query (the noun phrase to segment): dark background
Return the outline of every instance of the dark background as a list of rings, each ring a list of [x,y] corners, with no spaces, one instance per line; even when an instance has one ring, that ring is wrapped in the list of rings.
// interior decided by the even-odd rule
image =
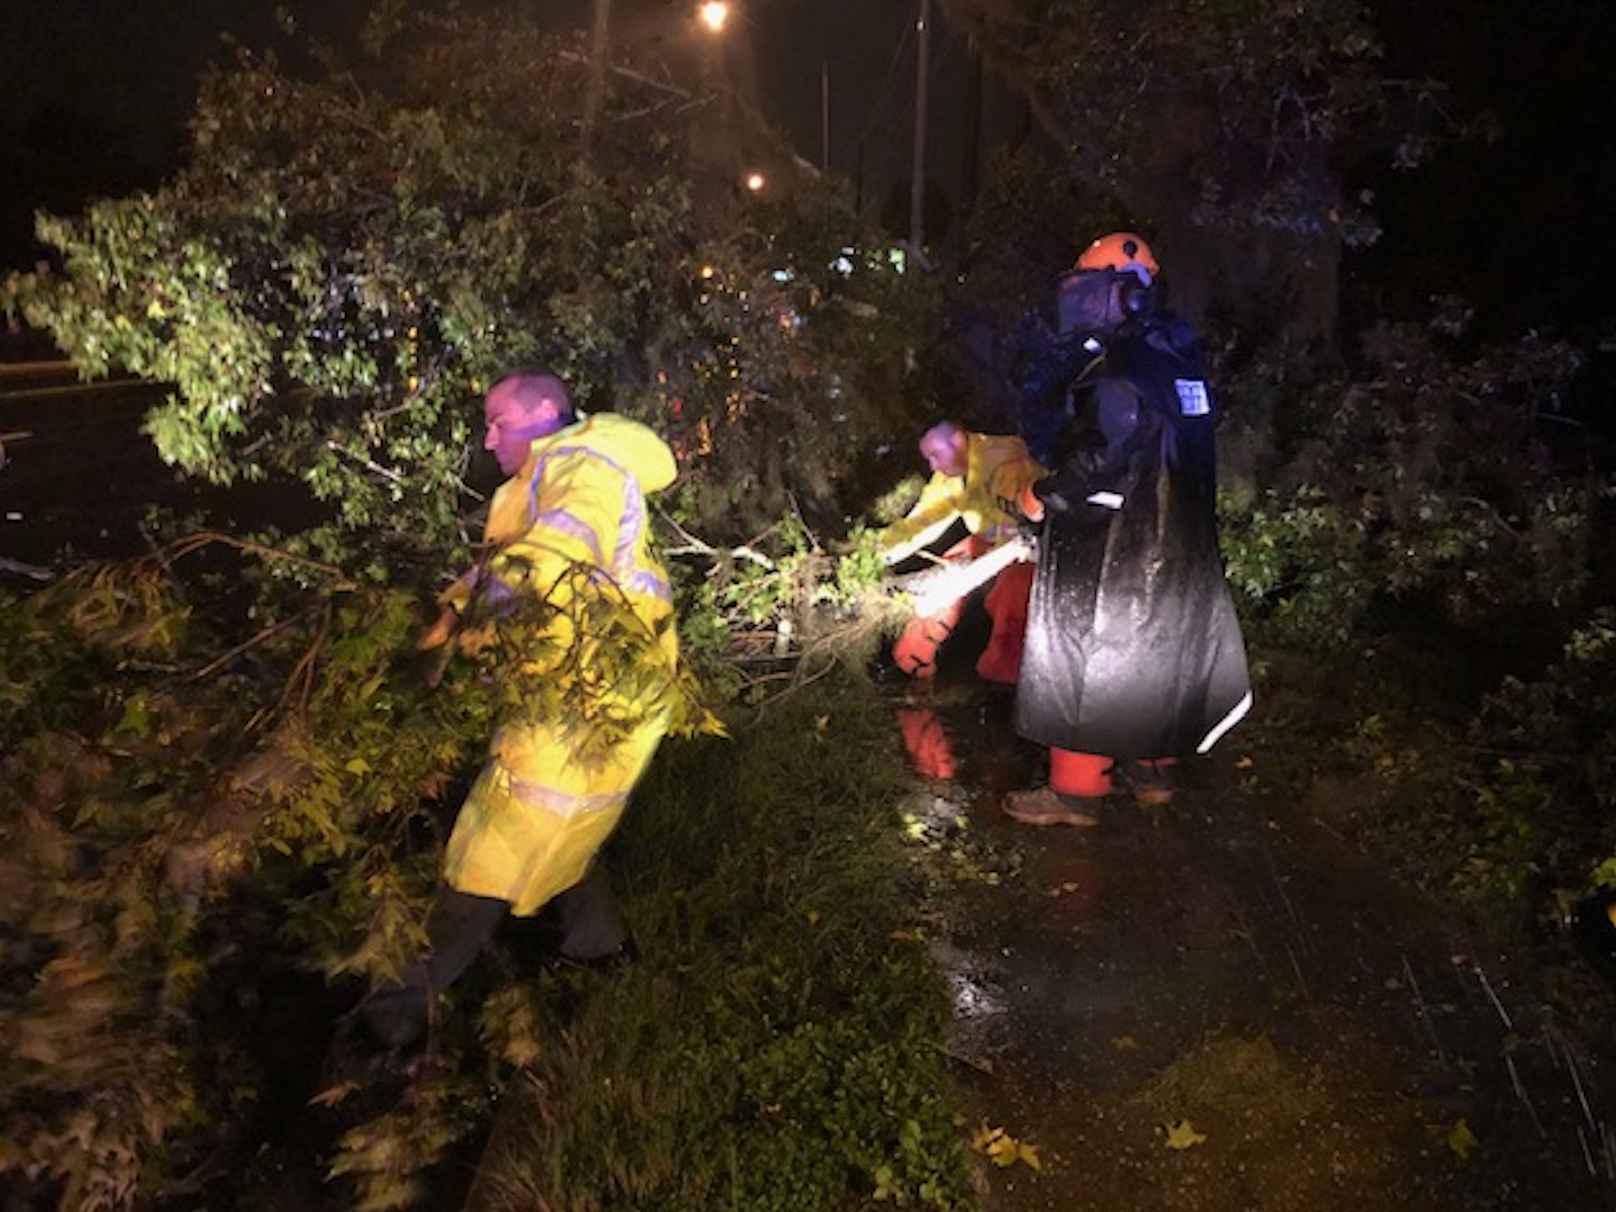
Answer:
[[[1435,75],[1451,84],[1454,116],[1496,115],[1497,141],[1457,143],[1415,173],[1379,172],[1371,181],[1386,234],[1373,250],[1355,259],[1360,272],[1387,293],[1407,299],[1452,291],[1481,304],[1488,337],[1547,327],[1616,353],[1616,244],[1609,226],[1616,213],[1616,142],[1611,131],[1612,69],[1616,64],[1616,4],[1602,0],[1379,0],[1376,18],[1387,48],[1387,75],[1411,79]]]
[[[45,251],[31,236],[35,209],[72,213],[96,197],[114,197],[159,184],[180,162],[200,76],[207,63],[229,64],[233,53],[220,37],[225,30],[253,48],[278,40],[273,0],[5,0],[0,32],[0,268],[28,268]],[[311,33],[336,39],[352,35],[369,0],[291,0],[286,6]]]
[[[1457,293],[1477,302],[1485,335],[1499,337],[1530,328],[1562,332],[1591,344],[1616,344],[1616,244],[1605,227],[1616,211],[1616,142],[1609,129],[1610,72],[1616,61],[1616,3],[1600,0],[1378,0],[1389,75],[1411,79],[1432,76],[1451,82],[1454,116],[1495,115],[1500,138],[1454,146],[1415,172],[1376,171],[1354,185],[1372,190],[1386,233],[1375,248],[1349,256],[1347,284],[1361,317],[1412,310],[1432,294]],[[299,36],[286,37],[268,0],[9,0],[0,23],[0,72],[6,104],[0,114],[0,268],[27,268],[45,252],[31,237],[35,209],[74,212],[91,199],[157,185],[179,163],[198,76],[208,62],[229,63],[223,31],[254,47],[273,45],[292,66],[306,35],[343,43],[358,26],[370,0],[288,0]],[[862,208],[904,230],[913,148],[916,0],[751,0],[726,38],[738,85],[751,90],[766,115],[789,130],[803,159],[851,179]],[[925,171],[945,203],[928,217],[928,239],[946,246],[975,190],[977,149],[1017,130],[1023,118],[1012,97],[990,79],[975,106],[969,48],[934,1]],[[613,0],[614,35],[631,36],[653,21],[671,28],[680,8],[670,0]],[[545,11],[557,22],[587,26],[589,0],[546,0]]]

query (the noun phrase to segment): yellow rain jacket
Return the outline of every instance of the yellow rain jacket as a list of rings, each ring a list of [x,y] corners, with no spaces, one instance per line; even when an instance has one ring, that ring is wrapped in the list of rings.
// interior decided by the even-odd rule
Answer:
[[[967,433],[967,467],[963,476],[937,472],[931,477],[909,514],[885,528],[879,538],[886,563],[896,564],[940,537],[958,517],[970,533],[992,546],[1012,537],[1015,531],[1014,503],[1022,490],[1045,474],[1019,437]]]
[[[678,656],[671,589],[665,571],[653,554],[646,497],[672,483],[677,470],[672,452],[649,428],[621,416],[600,413],[534,442],[523,470],[496,490],[484,535],[489,552],[481,593],[540,594],[552,602],[575,606],[597,586],[614,585],[612,601],[624,600],[655,637],[642,648],[645,661],[660,663],[671,678]],[[622,738],[608,746],[585,746],[576,720],[507,722],[492,740],[491,755],[460,810],[447,849],[444,878],[458,892],[508,900],[515,915],[530,915],[583,877],[595,853],[611,832],[669,723],[667,708],[636,703],[627,692],[605,687],[590,702],[633,721]],[[574,644],[573,610],[563,608],[555,618],[555,677],[569,677],[559,666]],[[446,603],[464,610],[478,576],[469,573],[442,596]]]

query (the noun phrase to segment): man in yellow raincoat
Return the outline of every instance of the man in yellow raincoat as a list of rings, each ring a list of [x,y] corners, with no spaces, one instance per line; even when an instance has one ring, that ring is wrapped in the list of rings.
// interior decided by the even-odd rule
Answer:
[[[665,693],[676,673],[677,643],[670,583],[652,548],[647,496],[672,484],[677,470],[672,452],[649,428],[606,412],[577,419],[565,385],[551,373],[516,371],[494,384],[485,398],[486,445],[509,478],[494,494],[485,530],[483,559],[441,596],[444,612],[418,643],[424,649],[440,647],[459,632],[463,649],[481,619],[494,626],[536,603],[544,624],[520,657],[523,675],[546,680],[566,707],[533,717],[514,712],[495,733],[488,761],[459,812],[446,852],[443,889],[430,926],[432,949],[400,981],[373,994],[365,1005],[365,1023],[374,1039],[390,1048],[409,1044],[423,1032],[436,999],[490,941],[505,915],[531,916],[556,899],[565,957],[588,960],[618,955],[629,940],[595,859],[671,721]],[[604,639],[593,629],[603,601],[620,611],[618,630]],[[612,676],[593,676],[610,659]]]
[[[918,446],[933,473],[908,515],[883,529],[879,539],[884,561],[890,566],[901,562],[943,537],[958,520],[969,534],[945,553],[944,559],[977,558],[1017,534],[1017,520],[1014,504],[1022,491],[1045,474],[1019,437],[970,433],[946,419],[927,428]],[[998,574],[984,604],[992,620],[992,635],[977,663],[977,673],[987,680],[1012,684],[1017,680],[1033,565],[1017,561]],[[966,603],[963,597],[938,612],[913,619],[892,647],[894,660],[908,675],[922,680],[935,675],[938,650],[958,623]]]

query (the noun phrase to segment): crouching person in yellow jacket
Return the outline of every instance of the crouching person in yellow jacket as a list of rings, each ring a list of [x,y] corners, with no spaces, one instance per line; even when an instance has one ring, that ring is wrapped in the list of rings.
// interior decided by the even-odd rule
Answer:
[[[944,560],[978,558],[1017,534],[1013,503],[1026,487],[1043,477],[1045,471],[1031,458],[1021,437],[971,433],[945,419],[927,428],[919,442],[920,452],[933,473],[908,515],[886,527],[879,536],[883,560],[889,567],[901,563],[946,536],[961,522],[968,534],[942,554]],[[1000,571],[984,603],[992,621],[991,637],[975,666],[980,677],[993,682],[1013,683],[1018,679],[1033,565],[1019,561]],[[936,676],[939,650],[955,629],[966,607],[963,596],[937,612],[912,619],[893,645],[893,660],[903,672],[921,681]]]
[[[463,652],[507,638],[499,659],[516,665],[534,693],[510,694],[486,764],[459,811],[446,851],[443,888],[430,925],[431,949],[395,983],[374,992],[363,1007],[364,1023],[375,1043],[403,1048],[422,1036],[438,998],[491,940],[505,915],[529,916],[556,900],[565,957],[586,960],[619,955],[630,941],[604,876],[593,863],[670,723],[678,657],[671,588],[652,546],[646,497],[675,479],[675,457],[659,437],[638,422],[607,413],[577,420],[565,385],[551,373],[517,370],[493,385],[485,398],[486,445],[509,478],[492,497],[480,563],[442,595],[443,613],[417,644],[426,650],[456,639]],[[520,636],[520,650],[510,651],[511,634]]]

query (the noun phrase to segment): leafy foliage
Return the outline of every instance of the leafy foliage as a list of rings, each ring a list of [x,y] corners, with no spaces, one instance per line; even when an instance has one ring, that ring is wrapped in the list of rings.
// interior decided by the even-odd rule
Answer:
[[[351,1178],[357,1190],[355,1212],[391,1212],[425,1205],[430,1190],[424,1176],[444,1160],[453,1147],[478,1128],[494,1110],[487,1104],[487,1083],[478,1083],[474,1065],[458,1071],[439,1061],[417,1075],[405,1097],[392,1107],[347,1129],[330,1171],[331,1179]]]
[[[1227,442],[1235,469],[1222,497],[1223,543],[1230,580],[1257,652],[1306,651],[1334,671],[1340,703],[1351,703],[1343,735],[1312,740],[1367,779],[1363,824],[1408,863],[1407,875],[1506,926],[1558,919],[1611,852],[1603,778],[1616,752],[1609,728],[1608,559],[1598,538],[1610,488],[1597,440],[1576,405],[1584,355],[1565,343],[1532,333],[1506,346],[1473,349],[1464,340],[1468,309],[1458,300],[1440,299],[1428,325],[1379,325],[1364,335],[1361,371],[1351,379],[1297,377],[1294,365],[1254,360],[1229,378]]]
[[[1232,587],[1247,600],[1250,621],[1277,642],[1338,649],[1366,631],[1372,613],[1390,601],[1430,608],[1441,622],[1481,635],[1527,612],[1543,611],[1550,622],[1576,619],[1586,608],[1600,478],[1589,473],[1593,451],[1567,400],[1581,357],[1571,346],[1538,337],[1466,360],[1444,337],[1448,319],[1441,313],[1428,328],[1384,325],[1366,335],[1362,376],[1292,383],[1270,410],[1254,406],[1272,391],[1258,382],[1267,371],[1255,365],[1232,381],[1233,445],[1263,450],[1224,496],[1224,546]],[[1252,428],[1267,434],[1251,442]]]
[[[829,186],[800,173],[780,202],[742,200],[727,175],[735,166],[698,157],[694,132],[722,108],[710,86],[611,64],[586,147],[579,144],[580,99],[595,96],[593,63],[574,40],[521,20],[443,12],[405,27],[372,60],[332,65],[321,79],[294,79],[270,56],[242,52],[237,66],[204,81],[185,170],[156,192],[96,204],[80,218],[41,217],[40,237],[62,253],[63,274],[13,278],[8,305],[47,329],[87,376],[121,370],[174,385],[171,397],[147,418],[147,429],[167,462],[217,481],[290,474],[335,507],[339,524],[443,548],[465,513],[470,408],[492,376],[517,364],[547,363],[568,381],[582,406],[620,410],[668,433],[688,470],[687,517],[736,535],[783,511],[787,498],[824,510],[906,406],[913,333],[932,301],[896,272]],[[773,152],[773,136],[759,130],[747,138]]]
[[[1011,10],[990,0],[948,0],[950,14],[988,42],[989,54],[1009,76],[1019,71],[1041,120],[1079,158],[1078,175],[1128,191],[1130,179],[1160,172],[1188,146],[1198,147],[1202,202],[1222,205],[1225,222],[1243,213],[1246,224],[1322,226],[1332,197],[1315,191],[1328,183],[1306,177],[1319,163],[1317,151],[1343,142],[1384,103],[1384,91],[1372,70],[1380,49],[1362,4],[1351,2],[1306,5],[1179,2],[1093,5],[1052,0]],[[1169,137],[1164,120],[1169,112],[1188,118],[1197,109],[1196,130],[1182,139]]]
[[[881,554],[878,531],[857,522],[843,541],[824,541],[796,514],[790,514],[747,542],[722,552],[697,541],[675,549],[710,561],[698,580],[686,565],[675,570],[685,573],[681,630],[689,642],[691,663],[725,699],[754,704],[838,666],[863,669],[877,654],[879,643],[913,616],[913,610],[896,594]],[[877,517],[891,519],[878,507]]]
[[[1355,0],[1300,4],[1277,0],[1155,0],[1149,3],[974,0],[945,0],[950,21],[969,32],[990,67],[1025,98],[1052,151],[1047,157],[1019,153],[1004,163],[977,237],[984,250],[1008,240],[1029,241],[1043,276],[1023,285],[1046,284],[1053,265],[1038,245],[1051,246],[1064,265],[1087,240],[1110,229],[1136,227],[1156,242],[1176,304],[1193,316],[1327,346],[1334,342],[1341,250],[1373,243],[1381,232],[1370,192],[1352,188],[1368,164],[1414,168],[1443,140],[1463,132],[1439,82],[1391,77],[1369,7]],[[1034,222],[1004,223],[1006,213]]]
[[[3,692],[6,751],[3,798],[5,956],[0,1031],[7,1040],[4,1169],[61,1181],[60,1207],[124,1207],[184,1166],[201,1132],[234,1119],[266,1078],[248,1044],[216,1030],[183,1030],[211,1019],[241,953],[257,954],[267,972],[280,965],[336,978],[392,976],[423,945],[423,915],[437,881],[442,801],[458,776],[478,760],[506,699],[519,694],[527,708],[578,721],[581,748],[608,741],[623,721],[592,710],[603,678],[622,686],[640,676],[635,647],[618,642],[634,620],[625,607],[580,613],[553,658],[563,667],[589,648],[596,680],[530,677],[519,661],[502,671],[491,656],[554,619],[511,619],[480,660],[458,662],[431,692],[405,654],[419,621],[413,595],[329,576],[320,590],[271,579],[252,611],[258,628],[239,644],[214,638],[197,624],[178,584],[154,563],[87,571],[8,606],[0,642],[9,659]],[[658,686],[656,700],[682,730],[712,727],[686,671]],[[293,607],[281,605],[277,590],[299,594]]]
[[[635,677],[633,619],[609,600],[572,619],[573,635],[626,655],[592,683],[508,659],[555,625],[556,602],[468,633],[440,686],[429,694],[409,652],[416,598],[395,584],[406,559],[458,546],[470,479],[468,406],[491,375],[516,362],[548,362],[587,406],[619,408],[671,434],[685,469],[674,530],[705,570],[680,569],[686,649],[726,695],[732,740],[666,746],[615,846],[651,961],[604,985],[587,974],[498,973],[476,1013],[455,1016],[404,1103],[348,1132],[335,1165],[371,1209],[417,1200],[421,1173],[478,1126],[489,1072],[521,1074],[535,1139],[515,1142],[491,1181],[515,1203],[584,1208],[964,1206],[960,1158],[933,1047],[943,1013],[924,958],[905,936],[885,729],[833,672],[868,655],[892,609],[869,533],[821,539],[817,529],[855,514],[863,472],[931,384],[936,286],[900,277],[824,182],[800,177],[785,201],[740,204],[673,114],[706,109],[706,86],[612,64],[602,92],[575,40],[451,12],[378,44],[377,57],[300,80],[259,54],[206,81],[187,168],[160,190],[40,223],[65,272],[9,281],[6,302],[48,328],[88,376],[124,369],[174,385],[146,427],[167,460],[220,481],[288,473],[306,482],[362,545],[309,534],[245,572],[244,618],[200,620],[188,589],[152,564],[83,572],[0,613],[0,841],[2,1170],[61,1208],[125,1208],[164,1189],[242,1120],[269,1080],[250,1040],[201,1025],[254,1008],[229,1002],[245,958],[340,982],[393,974],[417,949],[454,781],[478,760],[496,713],[513,703],[587,722],[603,741],[624,724],[604,692]],[[1223,344],[1230,435],[1247,455],[1223,503],[1229,570],[1257,646],[1346,652],[1398,608],[1475,637],[1526,614],[1569,643],[1549,670],[1520,669],[1471,713],[1464,751],[1433,721],[1364,715],[1340,751],[1384,778],[1411,829],[1441,832],[1454,884],[1479,897],[1574,886],[1616,843],[1609,835],[1611,621],[1592,611],[1600,482],[1563,401],[1578,355],[1550,339],[1462,354],[1452,306],[1429,326],[1373,329],[1351,380]],[[1206,231],[1274,233],[1317,259],[1374,231],[1340,190],[1340,171],[1392,97],[1374,77],[1375,42],[1357,5],[1009,6],[954,0],[998,61],[1026,78],[1046,129],[1079,154],[1061,175],[1023,152],[993,184],[1019,245],[981,263],[980,287],[1008,316],[1077,212],[1185,214]],[[697,733],[715,726],[687,671],[657,687]]]
[[[1612,829],[1611,775],[1616,766],[1616,615],[1606,606],[1571,632],[1558,658],[1543,668],[1504,677],[1452,733],[1417,738],[1412,756],[1417,762],[1447,743],[1459,757],[1440,761],[1417,784],[1424,811],[1442,818],[1441,833],[1426,843],[1430,878],[1494,921],[1561,920],[1571,904],[1594,887],[1616,886],[1616,833]]]
[[[685,471],[680,518],[728,543],[789,512],[769,585],[744,588],[716,578],[710,655],[738,612],[804,619],[829,599],[813,573],[827,561],[803,516],[840,516],[840,497],[918,394],[930,290],[902,277],[828,186],[800,173],[779,201],[741,200],[692,135],[719,107],[708,83],[591,59],[576,43],[521,20],[435,14],[374,43],[375,57],[299,79],[259,53],[204,81],[186,168],[160,189],[39,222],[63,272],[9,280],[5,306],[47,329],[87,377],[122,371],[173,385],[145,428],[170,464],[220,482],[289,474],[331,505],[337,529],[287,538],[238,596],[236,620],[212,636],[188,612],[189,589],[146,566],[106,571],[13,604],[0,634],[8,660],[0,708],[7,744],[3,829],[15,881],[7,887],[4,1000],[8,1133],[0,1167],[61,1207],[126,1207],[166,1189],[240,1123],[273,1080],[252,1040],[252,989],[278,971],[313,971],[338,985],[392,975],[417,951],[453,788],[508,703],[580,721],[603,741],[626,722],[609,709],[634,662],[594,661],[592,684],[503,659],[555,624],[556,603],[462,636],[461,655],[430,694],[407,652],[419,618],[400,574],[461,545],[470,478],[468,410],[492,375],[516,363],[547,363],[570,382],[580,405],[634,414],[670,436]],[[417,1197],[419,1175],[468,1131],[454,1108],[477,1105],[474,1065],[435,1066],[398,1107],[349,1131],[336,1164],[369,1208],[400,1207]],[[493,991],[476,1022],[490,1055],[526,1067],[545,1055],[555,1010],[514,982]],[[603,600],[570,620],[575,642],[633,655],[627,613]],[[949,1156],[911,1133],[887,1184],[932,1181]],[[688,672],[657,690],[692,729],[711,727]],[[833,1065],[865,1036],[833,1037],[797,1056]],[[855,1090],[911,1064],[888,1043]],[[446,1057],[476,1055],[463,1028],[437,1041]],[[889,1011],[912,994],[891,982],[870,986]],[[874,575],[853,551],[842,596]],[[889,1142],[870,1127],[859,1156],[882,1161]],[[338,1084],[320,1102],[344,1109],[356,1093]],[[918,1070],[905,1097],[935,1098]],[[64,1045],[81,1032],[83,1064]]]
[[[583,722],[599,690],[633,677],[635,645],[614,644],[637,619],[610,603],[568,615],[573,644],[549,652],[542,677],[505,658],[539,631],[557,634],[555,602],[477,625],[432,691],[408,650],[420,617],[412,596],[252,546],[231,580],[256,585],[243,616],[195,611],[173,559],[94,569],[7,605],[0,636],[7,667],[1,916],[7,941],[0,995],[8,1131],[0,1168],[61,1209],[131,1208],[167,1191],[245,1123],[276,1081],[257,1032],[263,1010],[254,991],[283,973],[309,972],[342,989],[394,974],[420,948],[454,782],[477,762],[506,700]],[[430,1168],[489,1121],[488,1084],[519,1070],[545,1094],[543,1157],[568,1152],[567,1197],[684,1208],[696,1190],[745,1192],[749,1206],[825,1208],[877,1193],[922,1207],[963,1206],[963,1149],[946,1104],[936,1041],[945,1009],[925,955],[900,929],[910,903],[895,807],[904,777],[891,756],[890,724],[867,689],[821,673],[817,685],[731,721],[736,739],[665,745],[616,844],[638,933],[655,958],[602,985],[592,975],[492,970],[456,989],[455,1001],[483,1000],[481,1012],[451,1013],[401,1100],[378,1110],[351,1081],[328,1084],[316,1101],[350,1123],[331,1162],[333,1179],[353,1182],[360,1208],[415,1206]],[[686,673],[660,689],[686,732],[716,728]],[[601,679],[571,686],[556,674],[580,645],[595,650]],[[590,725],[606,737],[623,722],[609,712]]]

